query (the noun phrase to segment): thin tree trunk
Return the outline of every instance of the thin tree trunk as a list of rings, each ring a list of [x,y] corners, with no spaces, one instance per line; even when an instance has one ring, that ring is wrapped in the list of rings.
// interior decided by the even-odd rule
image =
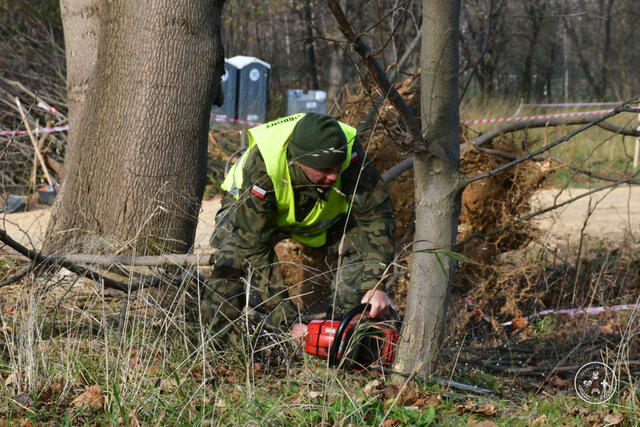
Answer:
[[[422,71],[421,84],[422,128],[427,130],[425,139],[446,154],[446,159],[417,153],[414,164],[416,205],[416,230],[411,261],[411,283],[400,345],[394,370],[406,373],[412,372],[424,361],[419,373],[425,374],[433,370],[443,335],[451,280],[453,272],[453,263],[445,256],[439,255],[447,271],[448,277],[443,274],[436,255],[424,250],[437,249],[451,250],[456,238],[457,223],[460,207],[460,195],[465,179],[458,173],[459,163],[458,63],[458,41],[460,0],[445,1],[423,0]]]
[[[311,11],[310,0],[305,0],[303,11],[305,30],[305,49],[307,53],[309,78],[311,79],[311,87],[308,89],[316,90],[320,88],[318,76],[318,69],[315,51],[315,45],[313,37],[312,16]]]

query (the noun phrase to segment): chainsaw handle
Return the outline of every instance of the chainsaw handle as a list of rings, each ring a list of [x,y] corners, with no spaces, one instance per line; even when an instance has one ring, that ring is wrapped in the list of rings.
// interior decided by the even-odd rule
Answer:
[[[333,366],[337,364],[337,356],[340,346],[345,330],[354,317],[363,312],[368,308],[369,304],[359,304],[352,309],[343,317],[339,326],[337,330],[332,344],[329,353],[328,362],[329,366]]]

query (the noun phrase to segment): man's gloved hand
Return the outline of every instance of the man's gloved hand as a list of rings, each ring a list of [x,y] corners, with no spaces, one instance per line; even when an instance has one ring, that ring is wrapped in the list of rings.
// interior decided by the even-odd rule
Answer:
[[[386,315],[389,311],[392,303],[390,299],[387,294],[383,291],[379,290],[370,290],[366,292],[361,301],[361,303],[368,304],[370,305],[370,309],[366,312],[370,318],[376,318],[380,316]]]

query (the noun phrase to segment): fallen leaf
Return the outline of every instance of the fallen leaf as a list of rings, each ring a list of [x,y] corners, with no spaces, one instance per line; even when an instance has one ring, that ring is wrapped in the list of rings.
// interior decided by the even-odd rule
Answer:
[[[604,422],[608,425],[617,425],[621,424],[624,419],[624,414],[620,413],[610,413],[604,418]]]
[[[495,427],[499,426],[494,422],[489,420],[485,420],[478,423],[474,424],[473,423],[473,427]]]
[[[488,416],[492,416],[496,414],[497,412],[495,405],[491,404],[480,405],[476,410],[475,408],[474,412],[479,413],[481,413]]]
[[[17,383],[17,377],[16,373],[11,373],[10,376],[9,374],[5,380],[5,386],[9,386]]]
[[[613,327],[611,323],[604,324],[606,325],[601,326],[601,333],[604,334],[613,334],[614,332]]]
[[[309,397],[312,399],[318,399],[324,396],[324,393],[319,391],[310,391],[309,393]]]
[[[75,398],[70,404],[76,406],[81,406],[87,404],[91,406],[94,409],[98,410],[103,408],[105,401],[105,399],[101,392],[101,389],[99,385],[94,385],[90,386],[85,386],[85,391]]]
[[[514,327],[515,328],[520,329],[525,327],[528,325],[528,321],[526,318],[522,317],[517,317],[512,320],[512,324]]]
[[[252,367],[253,369],[253,374],[259,376],[261,376],[263,372],[262,371],[262,367],[263,369],[262,363],[256,362],[255,362]]]
[[[363,391],[365,395],[370,396],[379,392],[382,385],[382,384],[378,379],[374,379],[376,380],[371,381],[364,386],[362,390]]]
[[[389,420],[385,420],[381,425],[383,427],[394,427],[398,425],[403,421],[399,419],[387,419]]]
[[[543,414],[536,418],[531,421],[530,426],[544,426],[546,423],[547,415]]]
[[[9,315],[13,313],[15,309],[15,306],[9,305],[2,305],[2,312],[5,314],[9,314]]]

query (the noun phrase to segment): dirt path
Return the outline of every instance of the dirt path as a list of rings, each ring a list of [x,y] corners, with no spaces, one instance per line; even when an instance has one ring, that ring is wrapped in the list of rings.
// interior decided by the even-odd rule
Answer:
[[[640,239],[640,185],[613,189],[582,198],[570,204],[538,218],[536,222],[549,239],[576,240],[591,209],[593,211],[588,219],[585,231],[588,235],[603,238],[618,239],[631,230],[636,239]],[[49,216],[49,209],[45,208],[24,212],[7,214],[0,217],[0,226],[6,230],[10,236],[31,248],[39,248]],[[208,241],[214,226],[214,217],[220,205],[220,198],[204,201],[197,228],[195,250],[197,252],[207,251]],[[543,190],[536,195],[533,202],[534,211],[552,205],[559,190]],[[556,203],[560,203],[570,198],[586,193],[585,189],[572,189],[563,191],[558,197]]]
[[[42,208],[24,212],[18,212],[4,215],[0,217],[0,228],[4,228],[11,237],[29,248],[39,249],[45,232],[50,213],[50,208]],[[196,233],[195,252],[203,252],[207,250],[209,238],[213,230],[215,215],[220,206],[220,197],[211,200],[207,200],[203,202],[202,210],[199,217],[198,227]]]
[[[537,224],[550,240],[574,241],[578,239],[584,226],[584,233],[589,236],[612,240],[619,240],[632,233],[635,241],[640,240],[640,186],[630,186],[601,191],[594,194],[585,196],[565,206],[561,207],[539,217]],[[559,204],[567,200],[586,194],[590,190],[584,189],[569,189],[558,194],[559,189],[541,191],[537,194],[532,203],[533,211]]]

